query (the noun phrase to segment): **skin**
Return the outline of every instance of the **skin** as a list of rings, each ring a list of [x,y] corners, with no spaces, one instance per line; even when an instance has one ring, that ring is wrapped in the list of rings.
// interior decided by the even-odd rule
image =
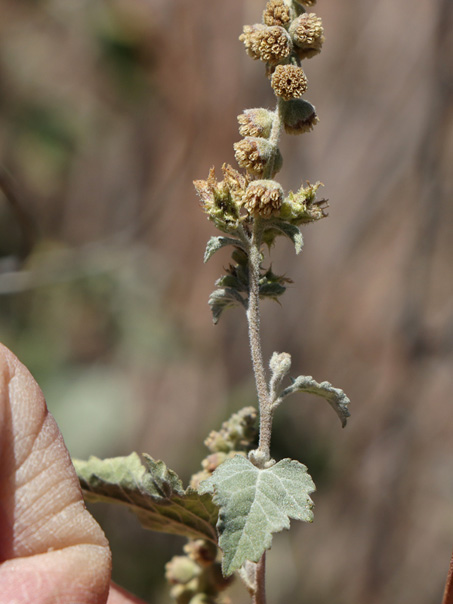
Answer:
[[[30,373],[10,351],[0,344],[0,604],[145,604],[110,582],[111,556],[106,536],[85,507],[78,481],[62,436],[54,419],[48,411],[42,392]]]

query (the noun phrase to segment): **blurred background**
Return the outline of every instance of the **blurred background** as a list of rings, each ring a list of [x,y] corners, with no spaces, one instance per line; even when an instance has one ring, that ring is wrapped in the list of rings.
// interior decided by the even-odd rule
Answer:
[[[227,312],[214,328],[206,300],[229,257],[226,249],[202,265],[205,241],[216,232],[200,209],[191,180],[207,177],[209,167],[234,162],[232,143],[239,140],[236,117],[244,108],[275,105],[262,65],[249,59],[238,40],[243,24],[260,21],[265,0],[108,0],[0,0],[0,338],[30,369],[43,390],[73,457],[114,456],[141,450],[163,460],[187,482],[206,454],[202,439],[234,411],[255,402],[244,315],[238,308]],[[273,457],[294,457],[307,464],[317,484],[315,522],[310,526],[293,522],[292,531],[275,537],[268,564],[269,602],[322,604],[437,604],[441,599],[453,542],[453,272],[453,5],[450,0],[351,0],[344,2],[321,0],[315,8],[324,21],[326,40],[322,54],[303,63],[310,83],[306,98],[316,106],[321,121],[309,135],[282,138],[284,165],[279,181],[293,191],[305,180],[324,182],[322,194],[330,200],[330,218],[305,228],[305,249],[299,257],[283,239],[271,253],[272,266],[295,281],[279,304],[263,303],[264,352],[287,351],[293,356],[293,372],[331,381],[350,396],[352,417],[345,431],[325,402],[305,394],[290,398],[276,415]],[[136,520],[123,509],[91,507],[113,545],[115,580],[154,604],[170,602],[162,576],[165,562],[180,550],[184,540],[142,531]],[[232,592],[235,604],[249,601],[239,582]]]

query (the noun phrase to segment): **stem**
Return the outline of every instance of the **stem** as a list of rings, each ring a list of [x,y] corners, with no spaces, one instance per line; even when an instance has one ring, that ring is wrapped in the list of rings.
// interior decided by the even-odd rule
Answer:
[[[264,456],[263,464],[270,459],[270,450],[272,415],[271,402],[269,397],[261,347],[260,326],[259,291],[261,229],[259,218],[255,218],[249,245],[249,291],[247,315],[251,355],[259,403],[260,418],[259,435],[259,449]]]
[[[442,604],[453,604],[453,554],[452,556],[449,568],[443,599]]]
[[[252,604],[266,604],[265,581],[265,573],[266,553],[264,553],[261,558],[257,564],[256,569],[256,584],[254,593],[252,601]]]

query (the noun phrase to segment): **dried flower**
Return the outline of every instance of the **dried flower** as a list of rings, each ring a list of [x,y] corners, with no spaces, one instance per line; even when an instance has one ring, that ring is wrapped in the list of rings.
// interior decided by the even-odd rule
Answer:
[[[271,180],[257,180],[250,183],[247,189],[244,200],[244,205],[250,214],[257,214],[264,218],[268,218],[272,215],[278,213],[283,201],[283,190],[281,186],[278,182]]]
[[[242,205],[243,197],[250,178],[241,174],[229,165],[223,164],[222,169],[224,176],[224,180],[219,182],[217,181],[214,168],[211,169],[207,180],[200,180],[194,181],[194,185],[203,207],[209,218],[214,221],[216,227],[225,232],[231,232],[238,228],[241,219],[240,212]]]
[[[239,36],[239,40],[243,42],[247,52],[249,56],[255,60],[260,59],[259,48],[259,36],[260,32],[266,29],[266,26],[261,24],[255,24],[253,25],[245,25],[243,28],[243,33]]]
[[[281,97],[285,100],[301,97],[306,91],[309,84],[302,68],[292,65],[278,65],[273,74],[271,80],[271,84],[274,91],[277,96]]]
[[[244,32],[239,38],[244,42],[247,51],[250,56],[255,59],[260,59],[265,62],[274,65],[288,57],[292,50],[292,42],[290,37],[286,30],[282,27],[276,25],[271,27],[263,26],[244,26]]]
[[[315,13],[304,13],[292,22],[290,27],[289,32],[296,47],[297,56],[301,59],[306,58],[310,58],[320,52],[324,39],[324,32],[321,18],[317,17]]]
[[[241,136],[246,137],[246,136],[268,138],[270,134],[274,117],[274,113],[263,108],[253,108],[244,110],[244,112],[237,117],[239,125],[240,125],[239,132]]]
[[[282,160],[281,155],[279,150],[267,140],[259,137],[247,137],[242,140],[234,144],[235,158],[239,166],[248,170],[253,174],[257,176],[261,176],[272,161],[273,167],[271,177],[281,168]]]
[[[303,99],[292,99],[288,101],[281,101],[280,108],[280,112],[285,130],[288,134],[298,134],[310,131],[319,120],[314,105]]]
[[[290,12],[289,7],[285,4],[284,0],[269,0],[263,13],[263,23],[269,26],[277,25],[282,26],[287,25],[290,21]]]
[[[292,50],[292,43],[291,38],[286,30],[280,26],[271,26],[260,32],[259,31],[258,37],[259,41],[258,50],[261,60],[273,65],[278,63],[289,56]]]
[[[316,194],[319,187],[323,184],[318,182],[313,185],[307,183],[307,187],[301,186],[297,193],[289,192],[288,196],[283,201],[280,212],[280,218],[296,225],[317,221],[327,216],[325,209],[328,205],[327,200],[316,200]]]

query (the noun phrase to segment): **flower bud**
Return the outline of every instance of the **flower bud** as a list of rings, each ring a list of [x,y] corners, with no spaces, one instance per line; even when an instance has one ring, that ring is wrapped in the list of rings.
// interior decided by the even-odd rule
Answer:
[[[282,101],[280,105],[280,114],[284,125],[285,131],[289,134],[298,134],[310,131],[319,120],[314,106],[306,100],[300,99],[292,99],[288,101]]]
[[[282,187],[278,182],[271,180],[257,180],[250,183],[246,191],[244,199],[244,206],[250,214],[257,214],[264,218],[268,218],[273,214],[278,213],[282,204],[284,195]]]
[[[213,564],[217,555],[217,548],[215,544],[203,539],[190,540],[183,548],[184,552],[195,562],[202,567],[207,567]]]
[[[289,7],[285,4],[284,0],[269,0],[263,13],[263,22],[265,25],[272,26],[274,25],[285,26],[290,22],[290,12]]]
[[[186,584],[200,574],[200,567],[192,560],[186,556],[174,556],[165,566],[165,576],[168,582],[174,584]]]
[[[324,32],[321,18],[317,17],[315,13],[304,13],[293,21],[289,29],[289,33],[296,47],[295,49],[299,59],[310,58],[320,52],[324,39]]]
[[[302,68],[292,65],[277,65],[271,79],[271,85],[276,95],[288,101],[289,100],[300,97],[306,92],[308,85],[307,79]]]
[[[268,138],[270,134],[274,117],[274,113],[263,108],[253,108],[251,109],[247,109],[237,117],[239,125],[239,132],[241,136],[246,137],[246,136]]]
[[[269,365],[273,375],[280,379],[282,379],[289,371],[291,367],[291,355],[288,353],[280,353],[274,352],[270,360]]]
[[[282,158],[279,149],[273,145],[268,140],[258,137],[247,137],[234,144],[235,158],[239,165],[243,168],[248,170],[256,176],[261,176],[269,165],[273,164],[271,177],[278,172],[282,164]]]

